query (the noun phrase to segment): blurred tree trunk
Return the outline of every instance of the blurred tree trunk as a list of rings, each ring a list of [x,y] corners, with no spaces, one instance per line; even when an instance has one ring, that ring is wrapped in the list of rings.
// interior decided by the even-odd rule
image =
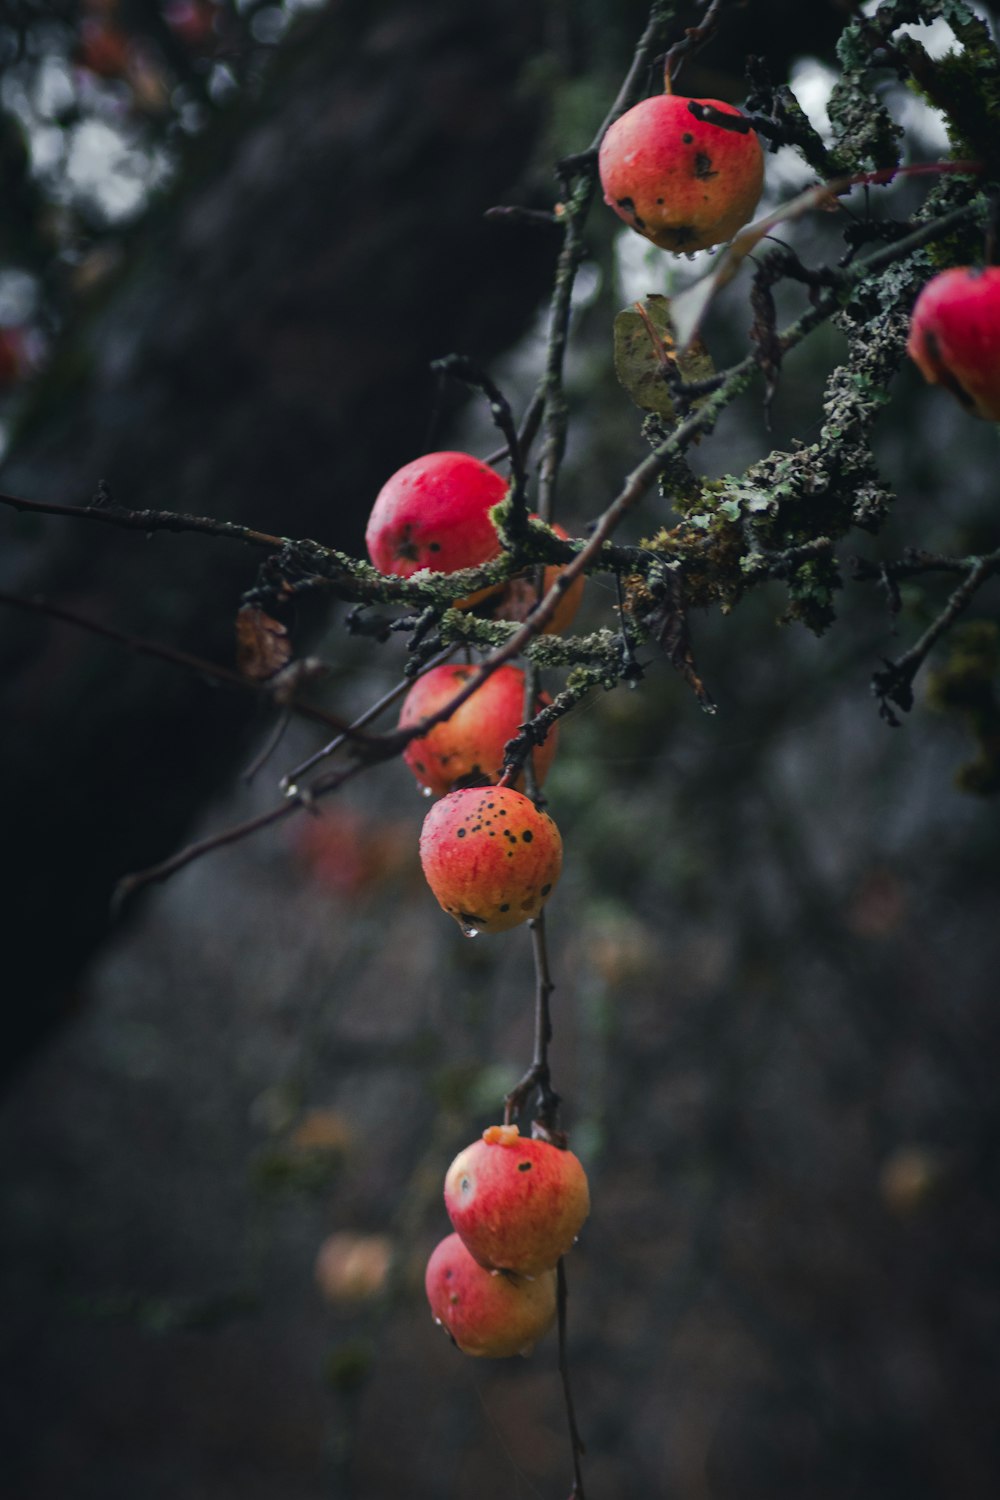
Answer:
[[[210,514],[358,550],[371,499],[388,473],[424,447],[435,394],[427,361],[456,348],[485,360],[509,343],[532,314],[551,276],[552,247],[544,234],[484,222],[484,209],[515,191],[540,125],[540,111],[518,79],[539,40],[535,4],[440,0],[433,7],[341,3],[310,19],[289,42],[259,102],[244,101],[197,142],[175,191],[139,226],[114,285],[94,295],[41,389],[0,483],[7,492],[58,502],[85,502],[104,477],[117,504]],[[118,875],[169,853],[207,793],[233,766],[253,717],[245,702],[71,630],[6,613],[1,655],[5,733],[0,751],[5,843],[16,878],[4,905],[16,973],[8,1031],[17,1053],[68,1004],[75,974],[106,929],[109,894]],[[47,522],[6,512],[3,516],[3,586],[60,600],[116,626],[230,662],[237,594],[252,582],[259,558],[230,543],[162,535],[151,541],[69,520]]]

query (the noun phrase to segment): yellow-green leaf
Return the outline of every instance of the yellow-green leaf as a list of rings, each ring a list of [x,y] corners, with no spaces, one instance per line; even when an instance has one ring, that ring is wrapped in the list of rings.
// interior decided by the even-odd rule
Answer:
[[[619,312],[614,321],[614,363],[617,377],[637,406],[644,411],[654,412],[672,421],[676,417],[665,373],[674,365],[686,381],[698,381],[714,374],[714,366],[703,345],[698,341],[678,356],[678,341],[671,316],[670,299],[660,294],[652,294],[643,301]]]

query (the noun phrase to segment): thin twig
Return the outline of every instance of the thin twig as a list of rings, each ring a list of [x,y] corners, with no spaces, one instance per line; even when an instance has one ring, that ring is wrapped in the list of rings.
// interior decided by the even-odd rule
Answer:
[[[0,503],[22,512],[88,519],[123,529],[143,531],[149,533],[162,530],[176,533],[195,532],[239,541],[260,548],[279,549],[285,545],[286,539],[234,523],[169,511],[137,511],[106,504],[68,505],[29,500],[0,492]]]
[[[276,751],[282,740],[288,728],[291,718],[290,712],[286,708],[276,722],[263,747],[254,757],[252,761],[242,774],[242,779],[246,784],[250,784]]]
[[[355,732],[364,728],[407,692],[417,678],[408,677],[403,679],[387,692],[326,745],[283,776],[279,784],[279,789],[285,792],[306,773],[341,748]],[[435,656],[422,667],[418,677],[443,664],[455,653],[456,646],[449,646]]]
[[[886,661],[884,669],[873,673],[872,692],[880,701],[880,714],[893,728],[901,723],[889,703],[893,703],[908,713],[914,702],[912,687],[914,678],[935,644],[965,610],[984,583],[1000,571],[1000,549],[988,555],[969,560],[971,565],[966,577],[951,594],[943,610],[908,651],[894,661]]]
[[[550,997],[555,987],[551,978],[546,943],[545,916],[544,911],[528,923],[532,938],[535,973],[534,1040],[532,1063],[523,1076],[505,1098],[504,1121],[508,1124],[512,1123],[514,1115],[520,1113],[532,1089],[537,1088],[536,1117],[533,1123],[533,1133],[560,1146],[566,1143],[558,1128],[558,1110],[560,1098],[551,1087],[548,1048],[552,1038]]]
[[[670,27],[673,23],[676,6],[667,0],[654,1],[645,30],[637,45],[629,70],[616,98],[598,130],[585,157],[589,155],[595,158],[604,135],[617,118],[636,102],[643,91],[651,62],[664,43]]]
[[[726,0],[712,0],[704,19],[698,26],[686,28],[684,36],[669,49],[664,60],[664,78],[669,83],[673,83],[680,71],[686,58],[710,40],[718,28]]]
[[[273,702],[276,680],[255,681],[236,671],[180,650],[144,638],[132,636],[69,609],[38,598],[25,598],[0,591],[0,603],[80,628],[121,645],[137,654],[163,661],[216,683],[238,688]],[[344,733],[351,732],[337,716],[293,698],[282,706],[308,719]]]
[[[581,1459],[586,1450],[579,1431],[572,1393],[567,1342],[567,1313],[568,1291],[564,1257],[557,1263],[557,1308],[558,1360],[573,1456],[574,1486],[570,1500],[586,1500],[581,1465]]]
[[[358,761],[343,768],[337,773],[283,801],[265,812],[204,839],[189,844],[161,863],[123,877],[116,887],[111,904],[112,915],[118,915],[127,901],[140,890],[151,884],[162,882],[188,865],[207,854],[233,843],[276,823],[302,808],[311,807],[316,797],[339,788],[361,771],[366,763]]]
[[[453,378],[459,379],[485,394],[490,403],[491,416],[504,437],[512,473],[511,500],[512,531],[516,540],[524,537],[527,525],[527,475],[520,441],[509,402],[492,378],[465,356],[454,354],[433,361],[431,368]]]
[[[894,581],[935,572],[967,574],[974,569],[980,560],[978,556],[951,557],[914,548],[907,548],[900,559],[874,562],[863,558],[853,558],[852,570],[855,580],[860,582],[890,579]]]
[[[518,433],[518,439],[525,462],[537,435],[544,410],[544,400],[540,390],[536,390],[522,418]],[[492,466],[509,456],[509,449],[506,445],[487,456],[483,461]]]

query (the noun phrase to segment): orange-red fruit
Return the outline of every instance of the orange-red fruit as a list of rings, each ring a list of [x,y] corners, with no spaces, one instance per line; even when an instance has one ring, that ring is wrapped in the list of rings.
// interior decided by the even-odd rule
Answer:
[[[920,292],[912,313],[907,350],[929,383],[945,385],[969,412],[987,420],[1000,421],[1000,266],[980,269],[966,267],[947,270],[930,280]]]
[[[679,253],[700,250],[728,240],[751,218],[763,187],[763,153],[757,135],[751,130],[742,134],[698,119],[688,110],[689,98],[665,94],[646,99],[625,113],[607,131],[599,151],[599,170],[606,203],[629,225],[661,248]],[[739,115],[740,111],[726,102],[710,99],[696,101],[726,114]]]
[[[424,822],[420,839],[420,856],[425,876],[441,907],[456,919],[466,934],[501,932],[538,916],[560,876],[563,844],[553,820],[524,795],[506,786],[456,790],[432,806]]]
[[[509,664],[498,668],[449,718],[407,746],[402,756],[419,783],[438,795],[447,793],[455,784],[474,776],[497,782],[502,771],[504,746],[515,735],[524,719],[525,680],[523,671]],[[404,700],[399,725],[406,728],[439,710],[460,691],[478,669],[470,665],[440,665],[418,678]],[[539,783],[545,778],[557,747],[555,726],[534,753],[534,770]],[[536,710],[552,701],[543,692],[536,701]]]
[[[444,573],[480,565],[500,555],[500,541],[488,511],[506,496],[509,484],[494,470],[469,454],[446,451],[427,454],[404,466],[391,476],[377,495],[366,530],[366,541],[372,562],[381,572],[408,577],[422,568]]]
[[[491,1273],[473,1259],[456,1233],[442,1241],[429,1258],[425,1278],[426,1292],[434,1319],[445,1328],[461,1351],[474,1356],[505,1357],[530,1352],[535,1343],[551,1327],[556,1315],[556,1278],[553,1271],[532,1280]]]
[[[493,1126],[455,1158],[446,1175],[444,1193],[447,1210],[454,1226],[474,1259],[484,1266],[534,1277],[552,1269],[572,1246],[590,1210],[589,1191],[584,1169],[575,1154],[535,1138],[522,1138],[516,1126]]]

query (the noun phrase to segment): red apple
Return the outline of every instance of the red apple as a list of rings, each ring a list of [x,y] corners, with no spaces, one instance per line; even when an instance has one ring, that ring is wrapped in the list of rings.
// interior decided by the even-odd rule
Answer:
[[[599,153],[599,172],[606,202],[620,218],[661,248],[679,253],[700,250],[728,240],[751,218],[763,186],[763,153],[755,131],[737,132],[698,119],[688,110],[689,99],[680,95],[664,94],[644,100],[618,118],[604,136]],[[738,117],[740,111],[726,102],[709,99],[694,101]]]
[[[457,1234],[452,1234],[440,1243],[430,1257],[425,1274],[425,1287],[433,1316],[463,1352],[479,1357],[509,1357],[519,1353],[529,1353],[539,1338],[551,1327],[557,1311],[556,1274],[551,1270],[534,1280],[489,1272],[473,1259]]]
[[[365,537],[372,562],[383,573],[408,577],[422,568],[442,573],[478,566],[496,557],[501,550],[498,535],[488,513],[506,495],[509,485],[495,470],[468,454],[446,451],[424,455],[396,471],[380,490],[369,519]]]
[[[455,790],[432,806],[423,824],[420,840],[420,857],[425,876],[441,907],[456,919],[466,935],[502,932],[539,915],[560,876],[563,846],[554,821],[537,809],[529,798],[508,786]]]
[[[923,287],[913,308],[907,350],[929,383],[945,385],[969,412],[987,420],[1000,421],[1000,267],[993,266],[979,269],[970,267],[954,268],[937,275]]]
[[[474,1259],[484,1266],[533,1277],[552,1269],[572,1246],[590,1211],[589,1190],[585,1171],[575,1154],[538,1139],[521,1137],[517,1126],[493,1126],[455,1158],[446,1175],[444,1196],[450,1219]]]
[[[510,664],[498,668],[450,718],[408,745],[402,756],[419,783],[438,795],[447,793],[455,784],[475,775],[496,782],[502,771],[504,746],[517,732],[524,719],[525,676],[521,670]],[[441,665],[419,677],[403,702],[399,723],[406,728],[443,707],[478,670],[472,665]],[[556,750],[555,726],[534,753],[534,771],[539,782],[544,780]],[[536,710],[552,701],[543,692],[536,701]]]

